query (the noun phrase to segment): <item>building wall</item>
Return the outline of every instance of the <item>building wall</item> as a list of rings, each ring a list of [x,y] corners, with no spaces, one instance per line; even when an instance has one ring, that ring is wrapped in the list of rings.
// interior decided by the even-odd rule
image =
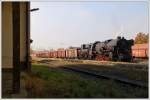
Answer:
[[[2,4],[2,67],[5,68],[12,68],[13,64],[13,31],[12,27],[13,29],[12,24],[12,3],[10,2],[5,2],[5,4]]]
[[[13,32],[13,19],[12,6],[12,2],[1,2],[3,3],[2,6],[2,68],[13,68],[13,34],[16,34],[14,33]],[[26,28],[28,23],[27,18],[27,12],[28,14],[26,7],[28,7],[27,4],[27,2],[20,2],[20,63],[26,65],[25,63],[27,62],[27,52],[28,54],[29,50],[27,50],[27,45],[30,45],[29,43],[27,44],[27,32],[29,35],[27,28]]]
[[[30,63],[28,58],[30,53],[28,52],[30,48],[30,42],[29,44],[30,34],[30,29],[29,31],[30,23],[30,19],[29,21],[30,15],[30,2],[4,2],[3,0],[2,5],[2,76],[3,78],[2,83],[2,87],[6,87],[4,86],[10,87],[13,91],[13,93],[19,93],[20,91],[20,71],[23,70],[21,69],[30,71]],[[8,79],[7,70],[10,75],[10,80]],[[3,92],[6,91],[7,88],[3,88]]]
[[[21,62],[25,62],[26,60],[26,2],[21,2],[20,5],[20,45],[21,43],[20,48],[20,60]]]

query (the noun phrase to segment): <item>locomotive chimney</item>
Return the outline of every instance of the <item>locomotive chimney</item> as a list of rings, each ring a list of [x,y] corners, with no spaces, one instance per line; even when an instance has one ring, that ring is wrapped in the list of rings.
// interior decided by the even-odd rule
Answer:
[[[122,39],[125,39],[123,36]]]
[[[121,39],[121,36],[118,36],[117,39]]]

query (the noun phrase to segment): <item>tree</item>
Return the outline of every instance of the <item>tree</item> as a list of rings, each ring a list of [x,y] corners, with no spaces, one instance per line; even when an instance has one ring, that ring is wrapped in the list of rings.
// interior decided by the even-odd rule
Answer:
[[[141,32],[140,33],[139,32],[135,38],[135,44],[137,44],[148,43],[149,37],[149,35],[147,34],[145,34]]]

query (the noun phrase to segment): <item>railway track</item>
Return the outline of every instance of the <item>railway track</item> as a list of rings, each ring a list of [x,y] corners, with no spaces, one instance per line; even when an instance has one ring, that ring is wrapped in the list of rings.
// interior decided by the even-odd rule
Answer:
[[[133,80],[129,80],[129,79],[114,75],[110,75],[102,73],[98,72],[100,73],[97,73],[91,70],[86,70],[81,68],[67,67],[62,67],[61,68],[70,71],[68,70],[75,72],[83,74],[97,78],[102,79],[111,79],[116,81],[119,82],[130,85],[139,87],[148,88],[148,85],[146,83],[139,81]]]
[[[130,85],[135,86],[141,87],[148,88],[148,84],[144,82],[135,80],[133,80],[125,78],[115,75],[111,75],[104,73],[98,71],[98,72],[94,70],[90,69],[84,69],[80,67],[77,66],[71,67],[72,66],[68,67],[62,66],[58,68],[63,69],[65,69],[67,71],[71,71],[86,75],[86,76],[90,76],[94,78],[105,79],[111,79],[122,83]],[[46,61],[41,63],[50,64],[48,62],[50,61]]]

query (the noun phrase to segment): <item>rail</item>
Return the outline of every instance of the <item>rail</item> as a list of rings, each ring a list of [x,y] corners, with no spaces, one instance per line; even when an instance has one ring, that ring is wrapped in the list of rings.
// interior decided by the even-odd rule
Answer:
[[[143,82],[139,81],[131,80],[124,78],[112,75],[109,75],[101,73],[95,73],[92,71],[87,70],[78,68],[68,67],[61,67],[64,69],[70,70],[76,72],[88,75],[98,78],[108,79],[112,79],[116,81],[120,81],[119,82],[131,85],[141,87],[147,88],[149,86]]]

